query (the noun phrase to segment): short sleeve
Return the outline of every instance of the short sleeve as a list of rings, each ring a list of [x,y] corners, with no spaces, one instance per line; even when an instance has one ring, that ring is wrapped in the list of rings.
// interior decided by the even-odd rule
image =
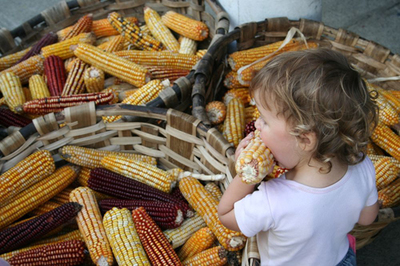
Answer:
[[[366,164],[368,168],[367,171],[369,180],[370,190],[367,201],[365,206],[370,206],[374,204],[375,204],[378,199],[378,195],[376,185],[376,174],[374,165],[368,157],[366,157],[367,163],[368,164]]]
[[[270,205],[266,191],[265,182],[260,184],[259,189],[248,195],[244,198],[234,204],[234,211],[236,220],[239,227],[242,233],[248,237],[252,237],[261,231],[266,231],[273,226],[273,219],[271,213]]]

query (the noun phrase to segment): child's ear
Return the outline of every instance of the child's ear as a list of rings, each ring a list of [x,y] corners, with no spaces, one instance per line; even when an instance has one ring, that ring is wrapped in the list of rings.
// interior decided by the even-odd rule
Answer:
[[[305,151],[313,151],[317,143],[317,138],[315,132],[308,132],[302,134],[298,137],[299,139],[299,146]]]

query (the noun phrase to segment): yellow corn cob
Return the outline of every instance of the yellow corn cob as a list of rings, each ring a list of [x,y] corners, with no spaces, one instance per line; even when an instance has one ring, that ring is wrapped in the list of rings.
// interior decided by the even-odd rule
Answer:
[[[85,70],[85,71],[83,75],[86,88],[86,91],[90,93],[95,92],[99,92],[103,90],[104,89],[104,85],[105,75],[103,71],[94,67],[90,67]]]
[[[118,265],[150,265],[148,259],[141,243],[134,224],[133,221],[131,212],[127,208],[119,209],[115,207],[105,213],[103,220],[103,224],[114,255]]]
[[[166,26],[182,36],[198,41],[201,41],[207,38],[209,33],[209,30],[206,24],[173,11],[167,11],[162,17],[162,21]]]
[[[179,53],[183,54],[196,55],[197,49],[197,43],[196,41],[186,37],[181,36],[179,39],[180,43],[180,46]]]
[[[216,238],[212,231],[207,227],[203,227],[195,232],[185,243],[181,248],[178,253],[178,257],[179,257],[181,261],[183,261],[211,247],[215,241],[217,239]]]
[[[221,123],[225,120],[226,116],[226,106],[223,102],[219,101],[213,101],[208,103],[207,103],[205,108],[206,112],[207,115],[212,125],[216,125]]]
[[[226,264],[228,259],[227,258],[227,253],[225,249],[221,246],[217,246],[205,250],[185,260],[181,263],[185,266],[202,266],[204,265],[221,266]]]
[[[124,99],[121,103],[125,104],[136,105],[145,104],[156,98],[162,90],[166,87],[164,83],[160,80],[152,80],[134,92],[128,97]],[[108,117],[103,117],[103,121],[107,123],[110,123],[122,118],[122,116],[106,116]]]
[[[242,103],[245,107],[250,103],[250,97],[249,90],[246,88],[238,88],[236,89],[232,89],[227,91],[224,96],[223,99],[225,105],[228,106],[229,103],[231,99],[236,98],[238,98]]]
[[[86,33],[91,31],[93,20],[92,21],[93,15],[94,14],[87,14],[78,20],[72,27],[65,36],[58,40],[60,41],[64,41],[72,38],[82,33]]]
[[[397,179],[397,180],[393,182],[386,187],[378,191],[378,201],[380,201],[382,205],[381,204],[381,208],[386,208],[395,206],[399,204],[400,200],[400,179]]]
[[[367,156],[370,158],[374,165],[376,174],[376,186],[378,191],[382,189],[387,186],[397,178],[400,172],[400,161],[399,161],[392,157],[386,156],[372,155]]]
[[[60,57],[60,58],[64,60],[74,56],[74,52],[73,50],[77,44],[82,43],[86,43],[91,44],[95,42],[96,36],[92,33],[81,33],[79,35],[67,40],[50,45],[47,46],[42,48],[42,54],[45,58],[51,55],[55,55]]]
[[[257,120],[259,118],[260,114],[256,106],[255,105],[251,105],[247,107],[245,107],[245,124],[249,123],[251,121]]]
[[[201,58],[207,53],[207,49],[200,49],[202,50],[198,50],[196,53],[196,56],[200,58]]]
[[[137,88],[133,89],[124,91],[122,91],[118,96],[119,101],[121,102],[129,97],[135,93],[138,89],[139,88]],[[117,84],[116,86],[118,86]]]
[[[383,89],[380,88],[378,91],[388,102],[396,111],[399,115],[400,111],[400,99],[394,95],[391,91]]]
[[[62,96],[69,95],[80,94],[84,93],[85,89],[84,75],[85,71],[89,68],[89,66],[81,60],[77,59],[78,60],[75,60],[69,73],[61,95]]]
[[[74,51],[75,55],[83,61],[112,75],[120,79],[137,87],[140,87],[146,84],[150,79],[150,75],[148,70],[130,61],[120,57],[114,54],[108,53],[92,45],[80,43]]]
[[[0,89],[4,97],[8,107],[15,113],[22,113],[22,106],[25,102],[25,95],[24,95],[20,80],[17,75],[16,75],[12,72],[6,72],[0,75]]]
[[[378,123],[377,127],[376,127],[371,136],[371,140],[390,155],[398,160],[400,160],[400,136],[393,132],[388,126],[383,124],[384,123]]]
[[[241,71],[238,71],[238,75],[237,79],[238,79],[240,84],[247,87],[250,85],[250,81],[259,70],[266,65],[266,63],[272,59],[275,56],[281,53],[286,48],[282,48],[282,50],[281,50],[272,56],[253,65],[252,65]],[[304,44],[300,44],[285,51],[283,52],[290,51],[294,51],[307,49],[307,46]],[[319,46],[314,42],[308,42],[308,47],[311,48],[315,48]]]
[[[148,35],[144,34],[136,24],[131,23],[123,17],[116,12],[113,12],[108,15],[108,19],[112,26],[123,36],[127,39],[131,41],[133,44],[141,49],[159,51],[163,49],[163,46],[161,42]]]
[[[43,74],[44,68],[44,57],[40,55],[36,55],[31,57],[26,60],[11,67],[1,72],[0,71],[0,75],[7,72],[12,72],[19,77],[21,84],[25,84],[28,83],[30,77],[34,74]]]
[[[178,52],[180,48],[179,42],[176,39],[170,30],[164,24],[161,19],[161,18],[158,13],[154,10],[148,7],[144,7],[144,18],[147,26],[154,37],[158,40],[170,51]]]
[[[17,63],[26,53],[28,53],[31,48],[31,47],[28,48],[23,50],[0,58],[0,71],[4,70],[11,67]]]
[[[399,114],[396,110],[382,94],[380,91],[376,100],[375,100],[379,108],[379,121],[380,121],[386,125],[391,126],[399,123],[400,122],[399,118]],[[375,87],[370,85],[366,85],[370,88],[375,89]]]
[[[38,99],[48,97],[50,97],[50,93],[48,89],[47,85],[42,76],[35,74],[37,75],[32,75],[30,79],[29,80],[29,87],[32,97],[32,99]]]
[[[51,200],[48,201],[34,209],[31,213],[31,214],[37,216],[35,215],[40,215],[50,211],[62,205],[62,204],[55,202]]]
[[[63,166],[55,171],[55,172],[42,180],[32,185],[12,198],[8,204],[0,208],[0,229],[5,227],[42,204],[57,194],[73,182],[77,175],[78,171],[77,167],[69,166]]]
[[[78,187],[71,192],[70,197],[70,202],[76,202],[82,205],[82,209],[78,214],[76,219],[79,227],[79,229],[83,236],[93,262],[97,265],[113,265],[113,256],[110,245],[108,241],[104,227],[102,223],[102,218],[96,199],[92,190],[86,187]]]
[[[69,196],[70,192],[75,188],[72,187],[68,187],[66,188],[52,198],[51,200],[60,204],[63,204],[69,202]],[[79,173],[80,174],[81,170]]]
[[[173,175],[165,171],[160,169],[153,165],[138,161],[133,159],[125,158],[121,156],[113,155],[106,155],[101,161],[102,167],[127,177],[141,182],[165,192],[169,193],[175,185],[177,180]]]
[[[0,206],[3,206],[9,203],[11,198],[15,196],[19,193],[27,189],[34,184],[42,180],[51,174],[55,171],[55,166],[54,161],[49,151],[45,150],[41,150],[43,151],[38,151],[30,155],[0,176],[0,184],[2,184],[2,188],[0,192]]]
[[[185,219],[181,225],[182,226],[176,227],[178,228],[164,230],[163,232],[174,249],[183,245],[195,232],[204,227],[206,227],[206,224],[202,217],[197,213],[195,213],[193,217],[187,218]]]
[[[82,186],[87,187],[88,185],[88,181],[90,177],[90,173],[92,169],[87,167],[82,167],[82,168],[77,178],[77,182]]]
[[[106,52],[112,53],[118,51],[124,50],[124,47],[125,39],[123,36],[119,35],[114,38],[113,38],[109,41],[102,44],[98,46],[97,47],[104,50]]]
[[[227,107],[227,114],[224,123],[223,135],[229,143],[236,147],[244,136],[245,121],[244,118],[244,107],[238,98],[233,98],[229,103]]]
[[[92,169],[96,168],[101,167],[101,161],[105,156],[110,155],[114,155],[131,159],[144,162],[152,165],[156,165],[157,163],[156,159],[153,157],[139,154],[118,152],[102,150],[88,148],[70,145],[66,145],[61,148],[59,152],[62,158],[66,160],[71,163],[84,167]]]
[[[243,88],[243,85],[241,85],[238,79],[238,74],[236,70],[232,70],[225,75],[224,84],[228,89],[234,89]]]
[[[222,196],[222,192],[218,186],[215,182],[208,182],[205,186],[205,188],[214,198],[215,199],[219,202]]]
[[[140,29],[142,33],[152,36],[152,34],[149,28],[146,24],[142,24],[144,25],[140,26]]]
[[[190,176],[182,178],[179,182],[179,188],[181,192],[186,199],[196,212],[200,214],[205,221],[207,225],[212,231],[218,240],[221,245],[226,249],[230,251],[234,251],[242,249],[244,246],[246,241],[246,237],[242,233],[230,230],[223,225],[220,221],[218,217],[217,210],[218,203],[212,196],[204,187],[198,180]]]
[[[260,132],[256,130],[253,137],[248,145],[242,151],[236,161],[235,165],[235,169],[238,175],[242,180],[244,182],[248,184],[255,184],[261,182],[271,169],[274,164],[274,159],[272,154],[268,148],[265,145],[260,137]]]
[[[135,63],[140,65],[151,66],[166,66],[174,69],[191,70],[195,64],[199,61],[199,57],[192,55],[188,55],[165,51],[158,52],[150,51],[128,50],[120,51],[114,53],[114,54],[129,60]]]

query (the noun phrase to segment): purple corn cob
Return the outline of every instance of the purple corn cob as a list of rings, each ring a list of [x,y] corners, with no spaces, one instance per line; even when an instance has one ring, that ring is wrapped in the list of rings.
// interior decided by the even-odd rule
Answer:
[[[20,62],[24,61],[32,56],[40,54],[42,47],[52,44],[56,43],[58,39],[56,34],[52,32],[49,32],[44,36],[34,45],[32,47],[16,64],[20,63]]]

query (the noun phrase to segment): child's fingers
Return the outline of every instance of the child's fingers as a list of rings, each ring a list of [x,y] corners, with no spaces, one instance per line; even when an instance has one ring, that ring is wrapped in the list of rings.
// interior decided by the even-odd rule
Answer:
[[[246,137],[241,140],[236,149],[235,154],[235,160],[237,159],[239,155],[242,151],[250,142],[254,135],[254,134],[252,131],[251,133],[246,136]]]

